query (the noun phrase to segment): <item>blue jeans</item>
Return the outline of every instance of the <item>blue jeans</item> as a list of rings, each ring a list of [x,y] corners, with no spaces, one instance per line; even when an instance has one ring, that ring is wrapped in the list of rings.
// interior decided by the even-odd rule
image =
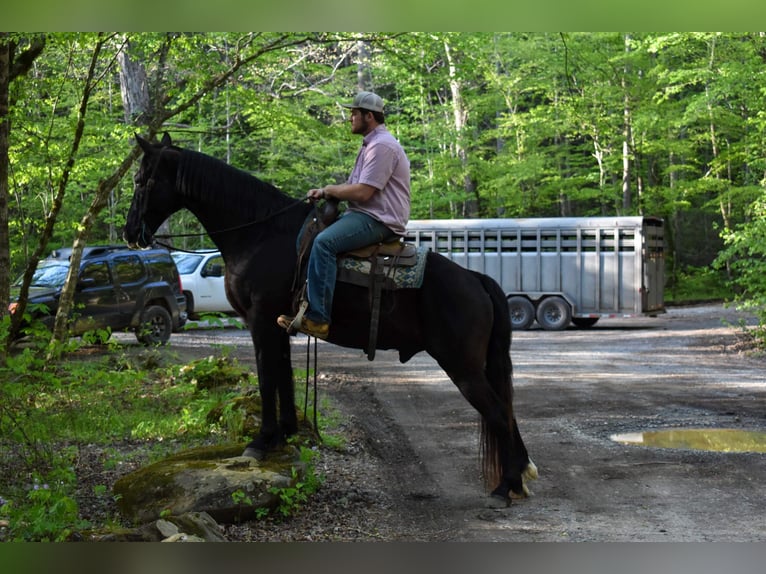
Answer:
[[[366,214],[354,211],[346,211],[341,218],[317,235],[309,257],[307,276],[307,290],[309,306],[305,316],[313,321],[321,323],[330,323],[337,271],[337,255],[369,245],[394,239],[397,235],[385,225]]]

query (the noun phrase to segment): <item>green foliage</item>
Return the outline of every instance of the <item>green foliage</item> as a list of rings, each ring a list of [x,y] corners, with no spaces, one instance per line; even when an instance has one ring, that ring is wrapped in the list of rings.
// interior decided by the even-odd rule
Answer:
[[[353,164],[360,138],[349,133],[347,110],[339,106],[361,86],[379,92],[387,102],[386,126],[402,141],[412,164],[412,217],[508,217],[648,214],[665,218],[668,256],[674,263],[670,302],[737,296],[738,304],[751,306],[766,321],[764,172],[766,125],[763,57],[766,37],[758,33],[481,33],[378,34],[330,33],[133,33],[102,36],[92,33],[52,33],[30,73],[15,79],[10,88],[9,210],[10,268],[0,270],[0,281],[11,281],[28,265],[61,190],[65,191],[49,245],[70,246],[96,198],[98,185],[132,152],[134,132],[145,133],[150,121],[171,132],[177,143],[224,159],[300,198],[308,188],[345,180]],[[146,373],[158,369],[159,351],[128,357],[103,330],[86,335],[85,343],[105,343],[111,354],[101,369],[91,370],[82,363],[46,363],[41,351],[48,347],[49,334],[31,323],[24,349],[9,355],[0,375],[0,429],[27,471],[53,468],[52,441],[160,440],[166,437],[234,436],[244,431],[241,407],[232,400],[232,387],[253,384],[235,365],[215,359],[164,372],[157,380]],[[93,209],[89,243],[117,243],[133,193],[129,176],[116,184],[102,209]],[[118,52],[123,49],[146,72],[150,108],[130,116],[123,107]],[[168,221],[170,233],[200,233],[200,237],[182,239],[185,249],[212,246],[192,214],[180,211]],[[79,118],[85,78],[92,60],[98,80],[91,88],[85,118]],[[78,118],[84,121],[84,136],[73,164],[68,162]],[[76,353],[81,341],[57,349],[57,354]],[[721,248],[721,235],[725,241],[714,271],[707,268]],[[7,317],[0,324],[0,340],[6,341]],[[103,49],[94,61],[94,47],[103,39]]]
[[[8,520],[10,527],[10,541],[46,541],[57,542],[66,540],[74,528],[83,528],[89,525],[78,517],[78,505],[70,494],[76,485],[74,473],[66,469],[65,465],[59,465],[46,477],[34,476],[30,484],[20,485],[13,489],[10,500],[0,499],[0,515]]]
[[[737,291],[736,301],[743,308],[751,310],[758,316],[760,328],[754,333],[761,345],[766,347],[766,194],[754,202],[749,213],[750,217],[749,221],[738,225],[736,229],[724,232],[725,248],[719,255],[715,263],[718,268],[728,267],[732,273],[732,284]]]
[[[300,198],[311,187],[341,181],[347,176],[360,141],[349,133],[347,111],[340,107],[361,84],[382,94],[387,102],[387,126],[403,143],[412,163],[413,218],[460,217],[469,212],[484,217],[576,216],[644,213],[662,217],[682,230],[702,219],[727,231],[743,221],[766,166],[763,150],[766,98],[762,89],[764,37],[756,33],[495,33],[375,34],[331,33],[317,34],[277,33],[134,33],[109,36],[95,65],[99,81],[91,91],[84,136],[53,233],[52,246],[70,245],[96,187],[133,148],[133,134],[146,124],[124,118],[116,53],[123,48],[147,73],[151,106],[178,143],[223,158]],[[85,74],[99,36],[89,33],[52,33],[32,72],[12,84],[10,212],[12,276],[25,267],[51,207],[69,152]],[[97,214],[89,239],[92,243],[117,241],[131,197],[130,177],[117,184],[104,211]],[[698,240],[668,245],[679,264],[710,264],[719,245],[714,232],[705,237],[704,261],[697,260]],[[184,248],[211,246],[193,216],[182,211],[169,219],[170,233],[202,233],[199,238],[182,238]],[[234,64],[248,62],[226,81],[217,82]]]
[[[283,517],[287,517],[298,511],[308,500],[311,495],[316,492],[321,485],[322,481],[320,477],[316,474],[314,464],[317,454],[314,450],[302,446],[300,447],[301,457],[301,461],[306,467],[305,474],[303,479],[298,479],[298,471],[294,467],[292,470],[292,477],[295,485],[288,487],[271,487],[270,492],[278,496],[279,501],[275,511],[279,515]]]
[[[182,367],[178,373],[178,380],[196,385],[199,390],[220,388],[221,387],[253,384],[252,375],[248,370],[240,366],[238,362],[227,355],[223,354],[218,356],[212,355],[202,359],[196,360]]]
[[[153,455],[160,456],[185,441],[191,444],[212,439],[227,440],[234,436],[231,412],[220,421],[208,419],[209,410],[224,400],[223,394],[212,391],[199,392],[196,384],[185,379],[180,366],[166,367],[157,364],[156,350],[142,351],[131,359],[110,355],[121,351],[115,346],[103,349],[103,359],[94,359],[88,347],[83,347],[83,360],[78,359],[78,351],[70,351],[61,362],[48,363],[43,352],[31,347],[11,354],[0,370],[0,455],[4,461],[0,479],[0,494],[5,501],[0,510],[9,519],[13,540],[59,540],[67,537],[70,528],[82,528],[73,494],[77,484],[72,470],[72,459],[79,449],[91,444],[106,444],[128,440],[148,440],[146,454],[151,457],[154,443],[161,449]],[[176,446],[162,446],[165,440],[172,438]],[[120,457],[116,452],[109,466],[119,463]],[[142,370],[141,365],[153,365],[153,371]]]
[[[677,274],[676,280],[666,288],[664,299],[667,304],[689,304],[697,302],[714,301],[728,301],[734,296],[723,271],[707,267],[698,267],[688,266]]]
[[[0,453],[3,463],[0,473],[0,517],[9,521],[9,540],[65,540],[72,531],[87,527],[80,517],[75,494],[78,487],[72,464],[83,449],[102,448],[104,469],[116,469],[124,462],[149,463],[187,446],[245,441],[245,403],[256,385],[253,376],[225,353],[180,365],[170,349],[123,347],[113,341],[106,345],[91,346],[79,341],[60,354],[61,360],[46,361],[47,347],[37,348],[31,345],[9,355],[0,370]],[[309,432],[302,432],[291,440],[300,450],[306,475],[292,487],[275,492],[279,498],[278,517],[297,511],[321,483],[313,464],[320,451],[312,447],[314,436]],[[325,448],[343,448],[343,438],[337,430],[343,422],[324,396],[319,421]],[[126,455],[119,446],[125,442],[142,446]],[[94,496],[109,496],[106,486],[95,486]],[[243,505],[249,504],[244,493],[235,501]],[[297,373],[298,380],[305,380],[305,373]],[[298,390],[298,403],[303,394]]]

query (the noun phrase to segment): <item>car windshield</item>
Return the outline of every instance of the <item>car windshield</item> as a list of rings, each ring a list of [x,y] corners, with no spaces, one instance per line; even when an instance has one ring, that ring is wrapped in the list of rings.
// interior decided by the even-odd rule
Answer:
[[[172,255],[180,274],[191,274],[197,267],[203,259],[202,255],[192,253],[174,252]]]
[[[65,282],[69,268],[69,262],[43,262],[39,265],[34,274],[31,283],[31,287],[57,288],[62,287]],[[20,286],[23,280],[23,276],[16,281],[15,286]]]

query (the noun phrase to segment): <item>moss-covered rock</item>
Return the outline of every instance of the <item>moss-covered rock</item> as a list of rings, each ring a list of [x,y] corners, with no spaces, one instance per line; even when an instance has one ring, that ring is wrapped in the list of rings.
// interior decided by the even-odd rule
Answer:
[[[244,446],[234,445],[224,447],[212,447],[189,450],[152,464],[122,478],[115,484],[114,492],[118,497],[118,506],[125,517],[137,524],[156,520],[165,514],[178,515],[190,512],[205,512],[218,522],[228,523],[244,521],[254,518],[259,509],[273,509],[279,502],[279,495],[271,490],[293,487],[306,473],[296,448],[289,447],[270,455],[263,461],[240,456]]]

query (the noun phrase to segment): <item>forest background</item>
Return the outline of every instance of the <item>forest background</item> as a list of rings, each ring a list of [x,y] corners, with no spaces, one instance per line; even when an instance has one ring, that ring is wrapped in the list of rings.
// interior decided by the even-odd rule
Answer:
[[[118,242],[132,193],[131,174],[139,154],[133,135],[151,137],[168,130],[176,143],[226,160],[300,198],[310,188],[344,180],[351,167],[360,141],[349,133],[347,110],[339,106],[360,89],[377,91],[386,101],[387,125],[404,146],[412,163],[413,218],[647,215],[662,217],[666,222],[668,296],[677,299],[687,283],[705,284],[710,293],[762,307],[766,297],[765,99],[766,33],[221,33],[53,33],[40,35],[0,32],[0,302],[8,299],[10,282],[22,274],[28,280],[37,262],[55,247]],[[178,213],[167,222],[168,232],[190,234],[202,231],[190,213]],[[189,249],[211,246],[203,235],[177,241],[177,246]],[[0,318],[8,322],[5,305],[0,305]]]

